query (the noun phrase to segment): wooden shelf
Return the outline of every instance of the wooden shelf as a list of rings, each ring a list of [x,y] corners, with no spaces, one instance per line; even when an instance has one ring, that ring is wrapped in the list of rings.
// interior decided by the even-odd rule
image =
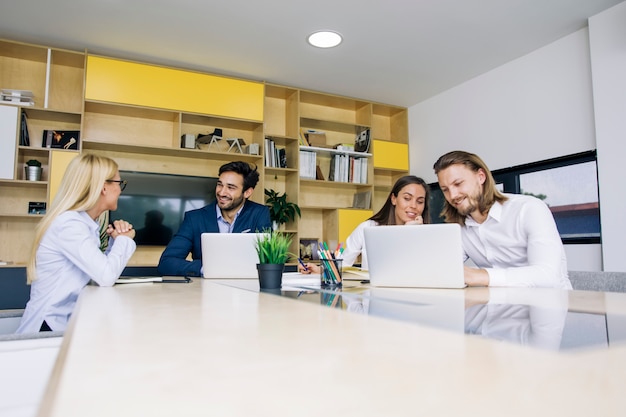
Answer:
[[[17,187],[22,188],[26,187],[31,188],[46,188],[48,185],[48,181],[40,181],[18,180],[14,180],[0,179],[0,186]]]
[[[170,156],[201,159],[216,159],[222,161],[226,161],[236,159],[254,163],[261,159],[263,156],[236,153],[214,152],[205,150],[197,149],[157,147],[117,143],[104,143],[95,141],[83,140],[83,148],[86,150],[94,150],[107,151],[124,152],[147,155],[164,156]]]
[[[309,186],[320,187],[329,188],[327,187],[338,188],[371,188],[372,184],[368,183],[364,184],[358,183],[343,182],[323,180],[300,179],[301,185],[304,186]]]
[[[41,214],[20,214],[4,213],[0,213],[0,218],[7,218],[25,220],[31,220],[38,221],[45,215]]]
[[[317,153],[328,154],[339,154],[352,156],[357,157],[361,157],[368,158],[372,157],[372,154],[363,152],[349,151],[338,150],[333,148],[327,148],[308,146],[300,146],[299,150],[306,151],[312,151]]]
[[[298,169],[292,168],[283,168],[265,167],[265,174],[267,175],[271,175],[286,176],[291,174],[295,174],[299,172]]]
[[[301,117],[300,123],[303,128],[322,131],[329,132],[327,131],[337,132],[355,135],[370,127],[367,125],[356,124],[339,122],[330,120],[307,118]]]

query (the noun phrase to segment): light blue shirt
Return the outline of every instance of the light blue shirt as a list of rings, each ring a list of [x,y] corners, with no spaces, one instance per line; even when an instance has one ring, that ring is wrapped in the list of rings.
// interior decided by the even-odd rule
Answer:
[[[65,331],[79,294],[84,287],[92,280],[101,286],[112,286],[120,275],[136,248],[134,240],[125,236],[119,236],[115,239],[111,238],[106,254],[100,250],[99,225],[86,212],[68,211],[58,216],[52,223],[41,239],[36,255],[37,268],[36,272],[37,278],[31,285],[30,299],[16,333],[31,333],[38,332],[44,320],[53,331]]]
[[[216,205],[217,222],[220,233],[232,233],[235,223],[240,213],[243,208],[243,205],[237,212],[233,220],[232,224],[225,220],[218,205]]]

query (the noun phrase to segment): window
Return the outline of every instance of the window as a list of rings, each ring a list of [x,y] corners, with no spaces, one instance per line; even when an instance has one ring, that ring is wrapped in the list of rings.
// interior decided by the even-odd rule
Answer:
[[[559,232],[564,243],[599,243],[601,238],[596,155],[595,150],[582,153],[504,169],[491,171],[500,190],[509,193],[525,194],[532,195],[544,201],[549,207],[554,217]],[[441,222],[444,220],[436,217],[443,206],[443,195],[439,189],[438,184],[434,183],[432,187],[431,210],[434,222]]]

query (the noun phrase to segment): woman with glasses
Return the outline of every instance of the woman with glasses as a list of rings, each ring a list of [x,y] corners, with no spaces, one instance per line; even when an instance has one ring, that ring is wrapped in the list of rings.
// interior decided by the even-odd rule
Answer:
[[[32,333],[42,331],[65,331],[80,291],[92,280],[100,286],[112,286],[120,275],[136,248],[134,240],[135,232],[132,225],[122,220],[117,220],[105,230],[110,239],[105,253],[100,250],[99,219],[110,210],[116,210],[118,198],[127,184],[120,177],[117,163],[111,159],[91,154],[83,154],[73,159],[67,168],[58,191],[48,211],[37,226],[27,273],[28,282],[31,286],[31,293],[17,333]]]

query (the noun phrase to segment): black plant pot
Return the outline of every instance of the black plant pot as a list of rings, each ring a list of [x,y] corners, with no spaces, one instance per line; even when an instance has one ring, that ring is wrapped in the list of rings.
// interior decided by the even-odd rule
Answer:
[[[257,268],[258,272],[260,288],[263,289],[280,289],[282,282],[282,276],[284,268],[284,264],[257,264]]]

